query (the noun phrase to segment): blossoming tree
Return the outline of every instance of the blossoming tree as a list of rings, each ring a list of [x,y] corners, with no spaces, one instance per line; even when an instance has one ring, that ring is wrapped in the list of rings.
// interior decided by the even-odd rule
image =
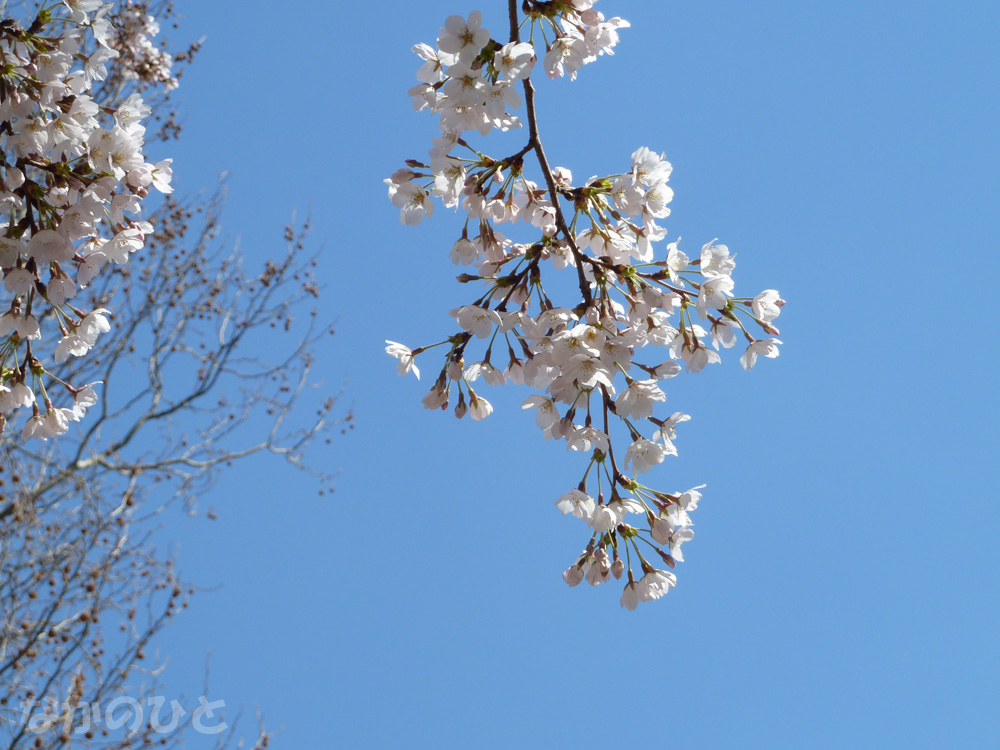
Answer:
[[[146,158],[150,136],[168,142],[180,132],[166,99],[197,46],[173,56],[155,41],[159,20],[172,15],[169,2],[67,0],[46,5],[25,22],[8,17],[0,22],[0,205],[0,253],[5,299],[0,316],[0,700],[0,746],[25,747],[179,745],[197,720],[190,710],[154,701],[162,664],[154,656],[154,637],[186,604],[191,591],[152,545],[150,520],[169,502],[183,502],[191,511],[222,469],[244,457],[271,452],[306,470],[303,449],[338,423],[348,428],[351,414],[334,417],[334,398],[316,404],[313,418],[298,418],[316,341],[332,331],[318,323],[296,328],[293,317],[315,320],[309,308],[318,294],[304,240],[309,225],[287,227],[284,252],[255,268],[217,237],[223,192],[207,200],[180,201],[171,194],[171,161]],[[115,726],[109,706],[125,700],[147,712]],[[236,742],[229,731],[211,741]],[[263,731],[254,746],[268,744]]]
[[[447,18],[434,46],[419,44],[412,49],[423,61],[417,72],[418,84],[409,91],[415,109],[435,116],[439,130],[426,159],[411,159],[385,182],[403,223],[414,227],[433,214],[436,201],[465,213],[461,231],[450,251],[451,262],[475,269],[457,280],[480,287],[468,304],[451,311],[458,329],[439,343],[413,348],[387,340],[387,353],[398,360],[398,373],[419,375],[415,357],[440,346],[440,368],[423,402],[428,409],[447,409],[455,399],[454,415],[480,420],[492,414],[492,405],[472,384],[519,385],[535,392],[524,400],[545,438],[565,441],[569,449],[585,455],[579,482],[554,502],[561,513],[579,518],[590,529],[585,549],[562,575],[569,586],[627,578],[620,604],[628,609],[665,595],[677,582],[672,570],[683,557],[682,546],[693,538],[690,513],[697,508],[704,485],[675,493],[652,488],[643,476],[676,452],[676,427],[691,417],[681,412],[657,417],[656,406],[666,400],[661,383],[683,372],[696,373],[721,360],[719,352],[745,342],[741,365],[750,371],[761,357],[779,356],[776,319],[784,302],[772,288],[750,298],[734,297],[735,256],[714,238],[690,256],[677,239],[664,245],[668,233],[661,223],[669,214],[671,165],[663,154],[642,145],[619,172],[576,183],[569,168],[550,165],[538,125],[533,77],[539,66],[548,77],[575,80],[583,67],[613,52],[628,21],[596,11],[596,0],[510,0],[494,9],[504,31],[490,33],[479,10]],[[492,131],[527,130],[525,145],[507,156],[488,156],[483,141]],[[575,277],[574,297],[558,298],[550,278],[561,272]]]

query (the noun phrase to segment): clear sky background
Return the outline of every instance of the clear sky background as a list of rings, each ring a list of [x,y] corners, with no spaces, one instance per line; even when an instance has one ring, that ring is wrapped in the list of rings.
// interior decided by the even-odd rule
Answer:
[[[171,661],[165,680],[179,694],[198,696],[209,648],[212,694],[284,731],[274,746],[301,748],[670,746],[696,748],[982,748],[1000,745],[998,446],[994,294],[1000,224],[1000,6],[993,2],[600,1],[598,9],[630,20],[615,55],[585,68],[576,82],[538,80],[540,129],[551,160],[582,177],[624,170],[639,145],[667,152],[676,197],[666,227],[690,249],[717,237],[738,254],[737,294],[777,287],[788,302],[780,319],[782,354],[745,373],[732,351],[720,367],[667,382],[668,407],[694,415],[679,431],[678,452],[649,477],[671,491],[708,483],[676,590],[631,614],[619,607],[620,584],[568,589],[559,577],[587,542],[582,522],[560,516],[552,503],[578,480],[582,458],[542,439],[518,389],[488,391],[497,412],[479,424],[421,408],[429,380],[400,379],[383,351],[385,338],[417,345],[437,341],[454,326],[446,311],[471,300],[475,290],[456,284],[448,253],[462,222],[443,207],[418,228],[403,228],[381,182],[408,157],[424,157],[436,123],[410,107],[418,41],[433,43],[446,16],[479,8],[498,38],[506,24],[505,2],[273,3],[178,0],[178,42],[208,37],[177,94],[186,117],[183,141],[171,147],[178,191],[192,194],[230,171],[226,228],[255,259],[281,251],[281,232],[295,208],[312,211],[326,317],[338,319],[338,334],[320,350],[322,376],[334,390],[345,377],[358,428],[311,455],[315,463],[340,472],[334,495],[319,497],[312,481],[265,460],[231,473],[207,499],[220,520],[167,518],[163,536],[179,543],[178,568],[206,588],[161,644]]]

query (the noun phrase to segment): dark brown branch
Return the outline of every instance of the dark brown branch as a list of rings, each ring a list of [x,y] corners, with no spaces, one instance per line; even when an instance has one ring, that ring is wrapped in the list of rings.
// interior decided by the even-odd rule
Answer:
[[[529,76],[523,79],[522,83],[525,97],[526,114],[529,131],[529,138],[526,150],[534,150],[546,183],[555,212],[556,226],[565,238],[572,252],[578,274],[579,287],[585,304],[588,308],[592,303],[592,293],[583,269],[584,256],[577,246],[565,219],[559,200],[559,194],[538,133],[537,119],[534,102],[534,89]],[[508,0],[510,31],[510,42],[520,42],[517,5],[516,0]]]

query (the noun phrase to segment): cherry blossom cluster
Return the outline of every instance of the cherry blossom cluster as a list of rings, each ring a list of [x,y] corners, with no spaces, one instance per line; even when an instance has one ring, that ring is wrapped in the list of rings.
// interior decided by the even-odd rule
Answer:
[[[153,42],[153,38],[159,34],[160,28],[156,18],[148,12],[145,7],[132,4],[130,0],[118,15],[116,33],[108,42],[110,48],[119,53],[119,66],[126,78],[139,81],[141,87],[161,85],[164,92],[168,92],[178,87],[178,81],[173,72],[174,59],[170,53]]]
[[[60,379],[43,360],[47,351],[55,364],[86,355],[101,334],[110,330],[109,310],[79,308],[72,300],[109,264],[125,264],[143,245],[153,226],[138,218],[141,202],[151,188],[170,193],[170,160],[149,164],[142,153],[145,129],[141,122],[151,111],[136,93],[113,109],[92,98],[92,85],[107,78],[109,65],[120,54],[109,46],[116,30],[107,18],[110,6],[95,0],[65,0],[63,8],[43,9],[28,30],[9,19],[0,23],[0,142],[3,148],[0,182],[0,266],[8,299],[0,316],[0,429],[22,408],[30,412],[21,437],[44,439],[64,433],[97,401],[94,384],[75,386]],[[52,388],[68,390],[71,406],[54,406]]]
[[[703,486],[674,494],[652,489],[639,478],[675,454],[676,427],[691,417],[681,412],[658,418],[654,412],[666,399],[662,381],[721,362],[720,352],[745,342],[740,364],[749,371],[760,357],[776,358],[780,342],[774,322],[785,302],[770,288],[751,298],[734,297],[735,254],[714,239],[689,256],[677,239],[662,246],[668,232],[659,223],[669,215],[671,163],[645,146],[635,150],[620,173],[596,176],[576,185],[569,169],[549,166],[537,129],[531,73],[540,54],[549,77],[575,76],[580,67],[613,50],[625,20],[604,18],[589,0],[523,3],[509,2],[510,32],[507,42],[496,41],[482,24],[482,13],[448,17],[434,47],[420,43],[413,50],[424,62],[416,76],[421,83],[410,91],[415,108],[436,114],[440,131],[426,160],[411,159],[386,182],[403,224],[415,225],[433,213],[435,200],[465,212],[465,226],[449,252],[453,264],[475,267],[458,281],[482,285],[479,296],[451,312],[458,330],[442,342],[414,349],[389,340],[386,352],[398,360],[398,373],[420,375],[414,358],[431,348],[443,346],[444,363],[423,403],[429,409],[447,409],[454,398],[456,416],[482,420],[493,407],[472,385],[516,383],[537,391],[523,402],[546,439],[560,440],[589,459],[577,486],[556,500],[557,510],[585,521],[591,535],[585,549],[562,576],[569,586],[627,578],[620,604],[634,610],[639,602],[660,598],[677,583],[673,572],[656,568],[650,559],[671,569],[683,558],[682,545],[694,538],[690,514],[697,507]],[[467,138],[523,126],[514,112],[524,105],[529,135],[525,147],[504,159],[487,156]],[[579,296],[563,305],[554,302],[544,282],[558,270],[574,275]],[[534,154],[540,182],[530,180],[525,158]],[[521,29],[528,25],[529,41],[521,41]]]

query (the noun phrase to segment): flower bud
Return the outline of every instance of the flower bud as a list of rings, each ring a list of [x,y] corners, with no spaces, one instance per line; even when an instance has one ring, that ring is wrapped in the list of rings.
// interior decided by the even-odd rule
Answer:
[[[562,575],[563,580],[568,586],[573,587],[581,583],[584,577],[584,573],[580,567],[575,565],[567,569]]]
[[[616,580],[620,580],[624,572],[625,568],[623,561],[620,559],[616,559],[611,567],[611,572]]]
[[[673,557],[666,553],[661,550],[657,550],[658,553],[668,567],[672,569],[676,569],[676,563]]]
[[[438,409],[436,408],[446,409],[448,405],[448,399],[449,391],[443,380],[438,380],[422,401],[424,407],[428,409]]]
[[[400,185],[410,181],[415,177],[415,173],[411,170],[402,168],[395,171],[391,177],[392,184]]]

